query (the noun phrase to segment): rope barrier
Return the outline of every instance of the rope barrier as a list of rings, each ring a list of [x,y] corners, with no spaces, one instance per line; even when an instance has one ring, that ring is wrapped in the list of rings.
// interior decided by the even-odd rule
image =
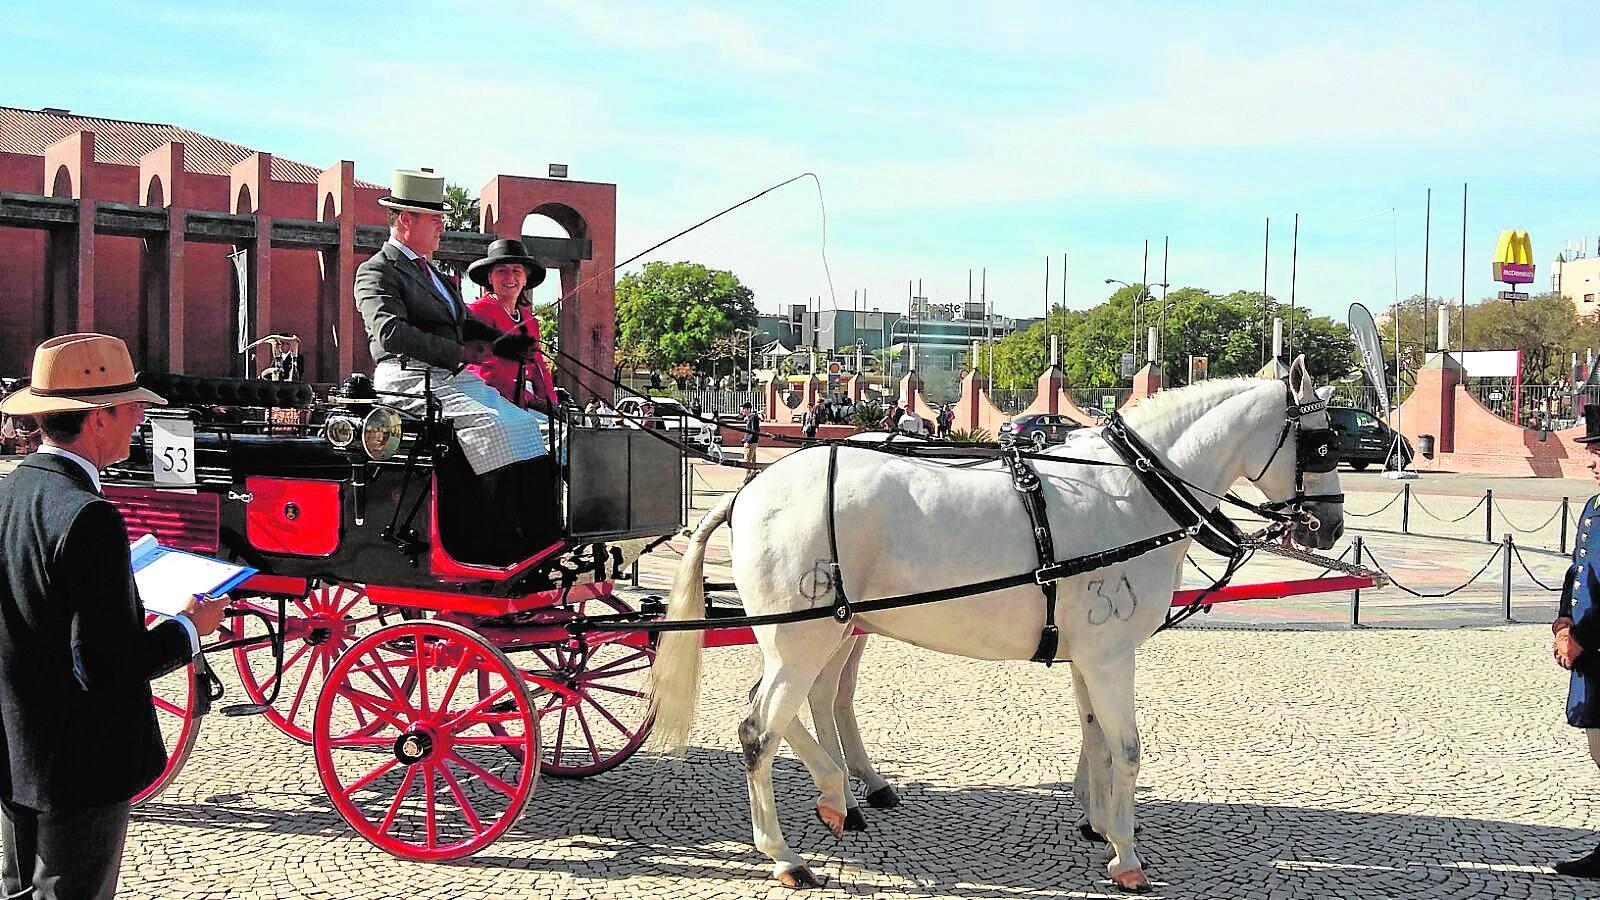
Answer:
[[[1556,521],[1557,517],[1562,514],[1562,510],[1559,506],[1542,524],[1532,529],[1525,529],[1518,526],[1504,513],[1504,502],[1495,509],[1500,516],[1513,531],[1526,534],[1532,534],[1541,531]]]
[[[1372,552],[1370,547],[1364,546],[1363,551],[1375,567],[1387,577],[1391,585],[1414,597],[1430,599],[1438,599],[1448,597],[1460,591],[1477,580],[1487,569],[1501,553],[1501,549],[1497,546],[1494,552],[1488,557],[1480,568],[1466,581],[1461,584],[1442,593],[1425,593],[1409,587],[1399,581],[1389,572]]]
[[[1424,513],[1437,520],[1448,524],[1462,521],[1479,509],[1487,499],[1487,495],[1481,497],[1477,503],[1459,517],[1448,519],[1439,516],[1426,508],[1420,501],[1420,496],[1414,493],[1411,501]]]
[[[1380,514],[1385,511],[1397,501],[1404,494],[1404,490],[1393,495],[1389,500],[1376,510],[1365,513],[1358,513],[1345,509],[1345,515],[1350,517],[1363,518],[1372,517]]]
[[[1512,541],[1511,545],[1514,554],[1519,564],[1526,575],[1537,585],[1544,590],[1550,592],[1557,592],[1562,589],[1559,587],[1552,587],[1546,584],[1536,575],[1532,571],[1522,556],[1520,549]]]

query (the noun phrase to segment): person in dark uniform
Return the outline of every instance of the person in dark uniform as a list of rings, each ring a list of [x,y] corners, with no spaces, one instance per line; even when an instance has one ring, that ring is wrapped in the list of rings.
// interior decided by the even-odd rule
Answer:
[[[129,540],[121,513],[101,494],[98,470],[125,459],[147,405],[165,401],[137,385],[126,344],[113,336],[75,333],[47,340],[36,350],[30,386],[5,398],[0,413],[37,418],[44,443],[0,483],[0,782],[0,814],[5,850],[1,879],[5,898],[111,898],[115,893],[132,798],[151,783],[167,762],[148,681],[185,664],[198,650],[198,637],[218,628],[227,599],[192,600],[179,615],[149,629],[131,569]]]
[[[1600,520],[1600,494],[1587,502],[1578,520],[1578,537],[1574,544],[1572,563],[1566,574],[1558,616],[1552,625],[1554,657],[1557,663],[1572,673],[1566,707],[1567,721],[1571,726],[1584,729],[1591,758],[1600,766],[1600,610],[1595,609],[1600,598]],[[1600,406],[1591,405],[1584,408],[1586,433],[1576,441],[1587,445],[1590,454],[1587,468],[1600,483]],[[1583,857],[1558,863],[1553,867],[1560,874],[1584,878],[1600,878],[1600,846]]]

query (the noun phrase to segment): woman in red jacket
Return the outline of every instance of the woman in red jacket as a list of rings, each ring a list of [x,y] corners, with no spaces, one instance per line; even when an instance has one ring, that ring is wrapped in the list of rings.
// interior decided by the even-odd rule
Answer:
[[[471,314],[502,332],[516,332],[538,339],[541,330],[525,293],[545,280],[545,268],[529,255],[521,241],[501,238],[491,244],[485,257],[469,264],[467,277],[490,292],[468,306]],[[515,405],[550,413],[556,405],[554,387],[544,357],[536,346],[523,363],[498,357],[468,367]]]

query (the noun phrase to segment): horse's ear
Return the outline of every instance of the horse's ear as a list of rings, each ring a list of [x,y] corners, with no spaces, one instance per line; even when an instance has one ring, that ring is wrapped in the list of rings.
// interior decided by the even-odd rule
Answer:
[[[1288,377],[1288,385],[1295,396],[1302,398],[1309,396],[1311,388],[1311,378],[1306,368],[1304,354],[1297,356],[1289,368]]]

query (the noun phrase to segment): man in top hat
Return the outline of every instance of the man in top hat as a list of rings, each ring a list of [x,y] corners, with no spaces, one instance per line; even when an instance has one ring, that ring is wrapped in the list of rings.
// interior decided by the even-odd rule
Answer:
[[[465,366],[488,361],[498,351],[520,360],[528,342],[506,341],[500,333],[471,315],[456,286],[433,267],[428,259],[437,249],[443,232],[444,178],[425,171],[395,171],[390,196],[378,200],[387,210],[391,235],[379,251],[357,268],[354,296],[368,334],[376,389],[406,395],[392,404],[419,415],[425,412],[424,390],[429,388],[451,424],[470,472],[480,477],[475,485],[449,475],[452,510],[441,511],[441,525],[451,519],[449,548],[459,556],[470,553],[474,562],[503,565],[531,555],[553,511],[540,508],[541,523],[521,519],[523,485],[550,482],[554,474],[513,465],[548,456],[543,433],[547,416],[517,407]]]
[[[1554,656],[1557,663],[1572,672],[1566,708],[1568,724],[1584,729],[1591,758],[1600,766],[1600,610],[1595,609],[1600,598],[1600,524],[1600,494],[1587,501],[1578,521],[1579,527],[1570,566],[1566,574],[1558,615],[1552,626]],[[1584,408],[1586,433],[1575,441],[1587,445],[1589,452],[1588,469],[1600,483],[1600,406],[1589,405]],[[1600,846],[1585,856],[1555,864],[1557,873],[1584,878],[1600,878]]]
[[[165,401],[137,385],[127,348],[119,338],[96,334],[72,334],[50,339],[36,349],[30,385],[0,401],[0,413],[36,418],[43,433],[42,445],[0,483],[0,794],[5,859],[0,877],[6,897],[111,898],[115,892],[131,799],[165,768],[166,756],[148,681],[185,664],[198,649],[198,637],[216,630],[227,600],[193,600],[181,615],[148,629],[131,569],[129,539],[119,510],[101,495],[98,470],[127,458],[131,436],[143,420],[145,406]]]

